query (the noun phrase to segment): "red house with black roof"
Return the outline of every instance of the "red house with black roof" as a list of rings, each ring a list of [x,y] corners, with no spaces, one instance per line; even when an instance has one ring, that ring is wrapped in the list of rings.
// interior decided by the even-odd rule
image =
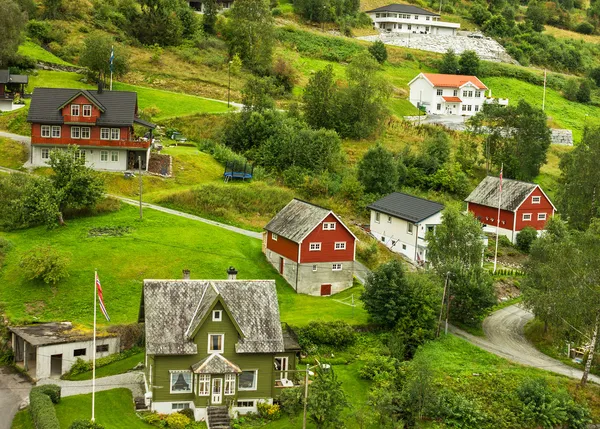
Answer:
[[[328,209],[294,198],[266,225],[263,235],[263,250],[268,260],[298,293],[324,296],[339,292],[353,285],[356,237],[334,212]]]
[[[50,150],[65,148],[70,145],[77,145],[79,149],[78,156],[83,157],[87,165],[95,169],[121,171],[140,167],[137,159],[141,157],[141,168],[147,170],[148,162],[150,157],[151,135],[147,138],[137,136],[133,125],[138,125],[150,130],[154,129],[155,125],[138,118],[137,94],[134,92],[72,89],[64,88],[36,88],[33,93],[27,121],[32,124],[31,139],[31,149],[29,163],[33,166],[45,166],[49,159]]]
[[[508,179],[502,179],[502,196],[500,206],[500,217],[499,233],[507,237],[514,243],[519,231],[526,227],[533,227],[539,232],[543,231],[547,220],[553,216],[557,209],[538,184],[531,183]],[[498,221],[498,210],[500,186],[498,177],[487,176],[466,199],[468,209],[484,226],[484,232],[495,232]]]

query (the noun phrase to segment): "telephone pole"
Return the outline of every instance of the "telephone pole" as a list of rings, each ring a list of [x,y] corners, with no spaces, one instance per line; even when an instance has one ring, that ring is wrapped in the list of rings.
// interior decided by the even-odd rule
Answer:
[[[143,182],[142,179],[141,160],[141,156],[138,156],[139,186],[139,204],[140,216],[140,220],[143,220],[142,201]]]

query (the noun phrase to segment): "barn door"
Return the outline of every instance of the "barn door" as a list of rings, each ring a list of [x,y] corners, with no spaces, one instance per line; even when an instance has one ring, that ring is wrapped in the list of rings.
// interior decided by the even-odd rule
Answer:
[[[281,274],[283,274],[284,268],[284,258],[282,257],[280,257],[279,272]]]
[[[321,296],[327,296],[331,295],[331,284],[322,284],[321,287]]]

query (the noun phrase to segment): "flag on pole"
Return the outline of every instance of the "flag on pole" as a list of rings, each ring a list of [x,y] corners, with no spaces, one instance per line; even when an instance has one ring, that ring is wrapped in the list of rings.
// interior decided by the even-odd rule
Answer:
[[[107,321],[110,321],[110,318],[106,310],[105,305],[103,299],[103,294],[101,284],[97,274],[96,275],[96,285],[100,308]]]
[[[111,74],[114,70],[113,66],[114,62],[114,47],[115,46],[111,47],[110,62],[110,68]]]

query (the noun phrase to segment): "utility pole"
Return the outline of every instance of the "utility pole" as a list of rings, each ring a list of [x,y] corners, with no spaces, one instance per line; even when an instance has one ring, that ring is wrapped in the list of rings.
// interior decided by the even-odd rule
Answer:
[[[306,429],[307,413],[308,390],[309,372],[309,364],[306,365],[305,380],[304,402],[303,418],[303,422],[302,429]]]
[[[450,309],[450,305],[451,297],[449,288],[448,286],[447,297],[447,308],[446,312],[445,329],[445,335],[449,334],[448,333],[448,322]]]
[[[142,179],[141,160],[141,156],[138,156],[139,179],[139,200],[140,220],[143,220],[142,201],[143,182]]]
[[[450,272],[447,272],[444,286],[442,302],[440,310],[437,329],[436,334],[436,338],[439,337],[442,320],[443,314],[444,305],[444,301],[446,297],[448,282]]]
[[[231,72],[230,72],[232,61],[229,61],[228,64],[228,93],[227,102],[228,110],[230,107],[230,83],[231,79],[230,78]]]

